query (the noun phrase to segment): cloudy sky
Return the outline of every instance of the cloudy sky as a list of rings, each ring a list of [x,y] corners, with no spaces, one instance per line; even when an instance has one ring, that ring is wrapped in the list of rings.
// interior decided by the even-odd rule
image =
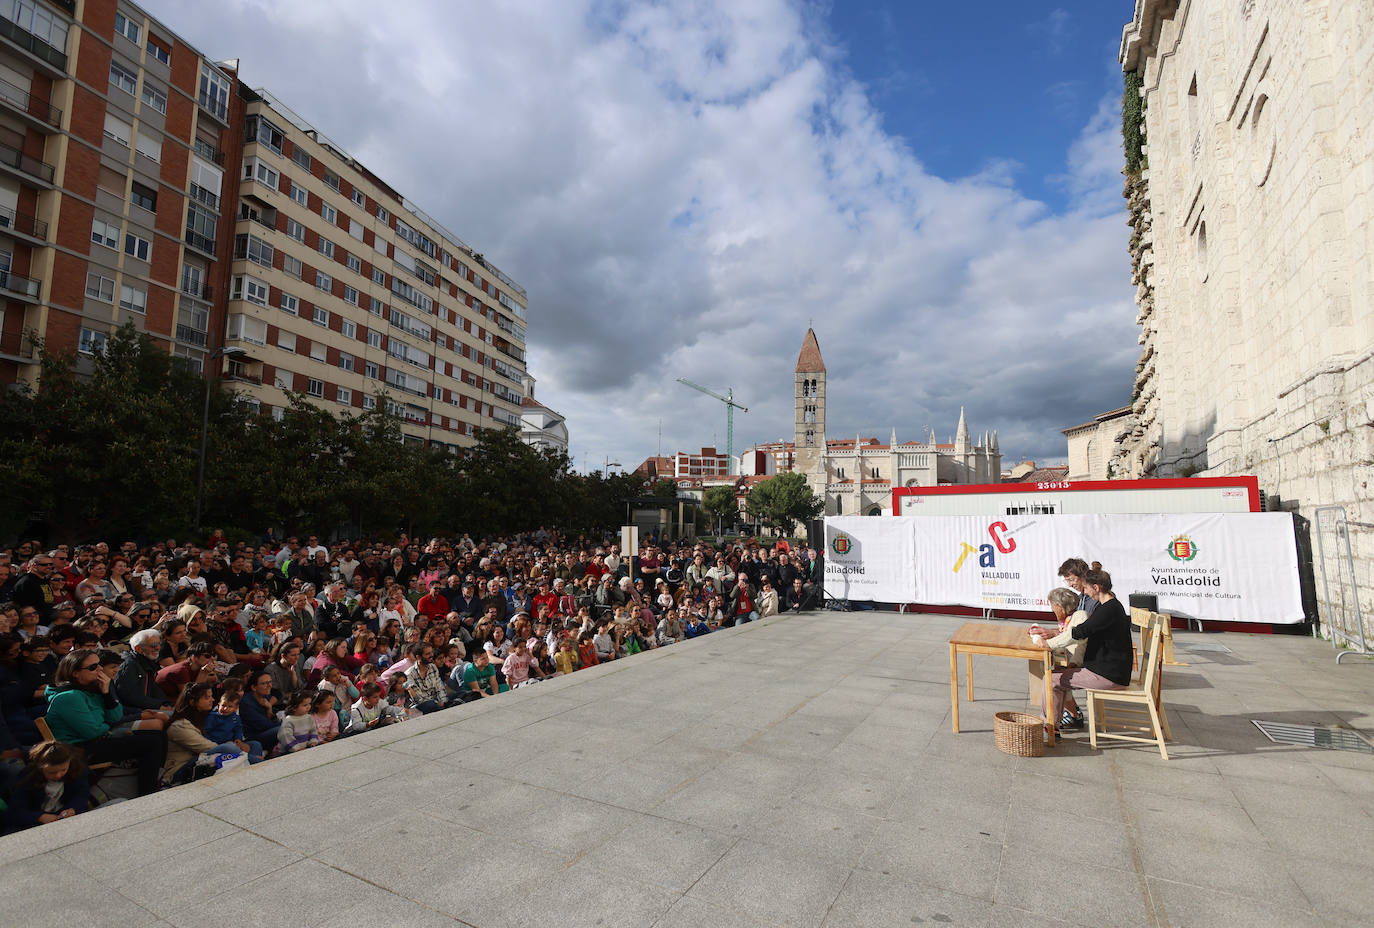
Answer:
[[[724,406],[675,382],[679,376],[736,396],[750,410],[735,417],[735,447],[792,436],[792,371],[806,328],[815,327],[828,369],[829,437],[923,438],[931,425],[945,441],[964,405],[972,432],[998,428],[1004,460],[1064,458],[1063,428],[1128,401],[1137,348],[1121,186],[1117,46],[1130,0],[1067,0],[1058,6],[1005,0],[952,4],[913,0],[504,0],[498,4],[457,0],[217,0],[142,0],[150,12],[214,59],[239,58],[244,82],[271,91],[522,284],[529,293],[529,366],[542,401],[567,415],[577,470],[725,443]]]

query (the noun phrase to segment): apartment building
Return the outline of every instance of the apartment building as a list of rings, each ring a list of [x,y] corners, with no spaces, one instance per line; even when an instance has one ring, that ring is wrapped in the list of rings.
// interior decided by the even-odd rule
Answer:
[[[233,78],[136,7],[107,0],[0,0],[0,383],[33,382],[39,373],[34,334],[54,350],[89,356],[101,350],[112,329],[128,321],[199,365],[212,327],[214,280],[228,271],[215,244],[228,230],[213,213],[201,240],[183,234],[192,191],[219,193],[225,139],[230,133]],[[191,323],[178,343],[179,320]]]
[[[242,154],[238,176],[224,347],[242,351],[229,359],[226,371],[238,390],[265,408],[281,409],[292,390],[339,409],[357,412],[384,401],[402,418],[405,439],[455,446],[468,444],[478,428],[520,427],[525,372],[526,294],[522,288],[271,94],[236,85],[244,104]]]
[[[364,410],[382,402],[401,417],[405,440],[451,446],[470,444],[478,427],[520,427],[524,391],[527,296],[520,286],[275,97],[239,81],[236,62],[213,63],[135,5],[121,0],[0,0],[0,350],[0,382],[32,382],[39,371],[33,335],[54,349],[93,358],[115,328],[129,320],[199,371],[207,364],[265,412],[280,413],[291,390],[339,412]]]

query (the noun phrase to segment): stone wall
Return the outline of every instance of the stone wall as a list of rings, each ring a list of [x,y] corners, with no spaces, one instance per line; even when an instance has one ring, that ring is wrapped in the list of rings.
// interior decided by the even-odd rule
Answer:
[[[1123,477],[1256,474],[1273,504],[1310,518],[1320,506],[1344,505],[1349,521],[1363,616],[1374,633],[1374,354],[1374,0],[1136,0],[1134,17],[1123,33],[1121,64],[1142,76],[1146,165],[1126,182],[1142,349],[1133,401],[1134,424],[1116,452]]]

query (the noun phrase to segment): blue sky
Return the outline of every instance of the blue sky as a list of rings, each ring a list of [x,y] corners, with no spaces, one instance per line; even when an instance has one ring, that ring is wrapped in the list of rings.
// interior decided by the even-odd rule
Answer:
[[[268,89],[529,290],[529,365],[540,399],[568,417],[575,467],[596,468],[608,458],[632,467],[651,454],[725,445],[721,405],[675,382],[680,376],[735,395],[751,409],[735,418],[736,448],[792,436],[792,367],[807,327],[814,324],[829,371],[828,435],[910,439],[952,435],[962,406],[974,435],[996,428],[1005,460],[1063,458],[1062,429],[1127,402],[1138,349],[1121,184],[1119,34],[1133,7],[1129,0],[1042,4],[778,0],[392,0],[381,19],[372,0],[145,0],[151,12],[215,59],[239,58],[244,81]]]
[[[1122,27],[1132,12],[1128,3],[1093,0],[1047,4],[988,0],[953,4],[907,0],[847,0],[831,4],[826,20],[845,65],[866,88],[870,100],[882,115],[886,130],[902,138],[929,170],[943,177],[969,176],[998,163],[1012,167],[1012,178],[1025,193],[1059,210],[1066,205],[1065,189],[1052,179],[1063,171],[1064,150],[1094,113],[1104,95],[1120,94],[1122,80],[1116,57]]]

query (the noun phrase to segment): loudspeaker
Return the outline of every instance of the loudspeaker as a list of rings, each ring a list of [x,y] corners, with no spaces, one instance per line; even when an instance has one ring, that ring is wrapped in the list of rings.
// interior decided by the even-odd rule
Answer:
[[[1128,598],[1130,608],[1139,608],[1146,609],[1151,612],[1158,612],[1158,598],[1156,594],[1140,593],[1131,593]]]
[[[807,522],[807,546],[823,552],[825,546],[824,523],[822,519],[814,519]]]

